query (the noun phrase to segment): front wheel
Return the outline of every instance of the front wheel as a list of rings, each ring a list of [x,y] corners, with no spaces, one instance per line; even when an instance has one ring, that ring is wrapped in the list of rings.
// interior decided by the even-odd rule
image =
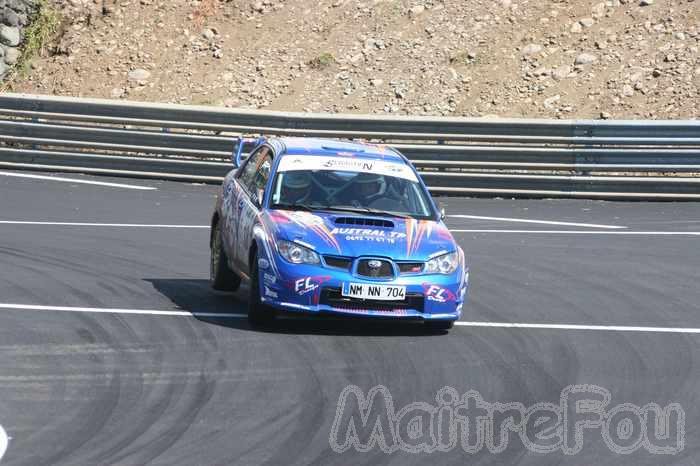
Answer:
[[[249,302],[248,319],[252,326],[265,326],[269,325],[274,321],[275,315],[274,309],[262,303],[260,295],[259,270],[258,267],[258,257],[256,253],[253,257],[253,261],[252,265],[249,295]]]
[[[218,223],[213,226],[211,247],[210,266],[210,284],[215,290],[226,291],[236,291],[239,287],[241,283],[241,279],[229,268],[227,256],[223,248],[220,226]]]
[[[436,320],[434,321],[427,321],[424,323],[428,331],[446,331],[450,329],[454,326],[454,321],[442,320]]]

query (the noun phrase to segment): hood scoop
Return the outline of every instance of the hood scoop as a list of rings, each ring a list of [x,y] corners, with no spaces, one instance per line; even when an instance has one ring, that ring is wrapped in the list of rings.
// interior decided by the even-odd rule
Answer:
[[[338,217],[333,221],[337,225],[366,226],[370,226],[388,228],[394,228],[395,224],[391,221],[383,219],[372,218],[354,217]]]

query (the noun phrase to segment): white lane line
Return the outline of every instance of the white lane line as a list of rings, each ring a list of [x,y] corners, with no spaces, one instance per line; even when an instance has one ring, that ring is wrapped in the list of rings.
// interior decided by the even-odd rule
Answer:
[[[455,218],[461,218],[481,220],[488,220],[508,222],[521,223],[548,224],[549,225],[571,226],[609,229],[624,229],[628,227],[624,226],[620,226],[596,224],[584,223],[578,223],[555,221],[524,219],[513,218],[493,217],[468,215],[456,214],[454,215],[448,215],[448,217]]]
[[[635,326],[598,325],[562,324],[505,323],[500,322],[456,321],[455,326],[524,329],[580,330],[634,332],[669,333],[694,334],[700,334],[700,328],[664,327]],[[233,318],[247,318],[247,314],[239,313],[196,312],[161,310],[139,309],[104,308],[61,306],[52,306],[17,304],[0,304],[0,309],[40,311],[52,311],[88,313],[147,315],[186,317],[210,317]],[[0,435],[0,444],[2,439]]]
[[[67,178],[42,175],[35,175],[20,173],[15,173],[0,171],[0,176],[3,176],[46,180],[84,184],[130,189],[141,190],[157,190],[156,187],[125,184],[118,183],[104,182],[81,179]]]
[[[564,324],[504,323],[500,322],[456,321],[455,326],[501,328],[529,329],[576,330],[584,330],[630,332],[700,334],[700,328],[664,327],[636,326]],[[186,317],[210,317],[233,318],[247,318],[247,314],[240,313],[194,312],[165,310],[137,309],[103,308],[63,306],[52,306],[17,304],[0,304],[0,309],[68,312],[89,313],[148,315]],[[0,448],[3,438],[0,434]]]
[[[0,304],[0,309],[27,310],[50,311],[90,313],[132,314],[137,315],[152,315],[196,317],[216,317],[239,318],[247,317],[247,314],[237,313],[198,312],[162,310],[134,309],[108,308],[79,307],[67,306],[49,306],[37,305],[15,304]]]
[[[492,233],[496,234],[500,233],[505,234],[550,234],[554,235],[558,234],[569,235],[621,235],[644,236],[700,236],[700,232],[696,231],[611,231],[603,230],[599,231],[591,230],[515,230],[493,229],[449,229],[453,233]],[[209,225],[154,224],[103,223],[63,222],[19,221],[11,221],[6,220],[0,221],[0,225],[38,225],[51,226],[84,227],[145,228],[186,229],[210,229]]]
[[[0,460],[3,457],[7,449],[9,441],[9,438],[6,432],[2,426],[0,426]]]
[[[116,223],[92,223],[70,222],[52,222],[30,221],[0,221],[0,224],[17,225],[37,225],[60,226],[101,227],[123,227],[146,228],[175,228],[198,229],[207,229],[211,226],[205,225],[190,225],[168,224],[138,224]]]
[[[455,326],[476,327],[505,328],[526,329],[542,329],[565,330],[582,330],[605,331],[628,332],[676,333],[687,334],[700,334],[700,328],[664,327],[634,326],[602,325],[555,324],[508,323],[490,322],[480,322],[456,321]]]
[[[487,229],[449,229],[453,233],[500,233],[509,234],[513,233],[518,234],[553,234],[576,235],[626,235],[649,236],[700,236],[700,232],[696,231],[605,231],[575,230],[509,230]]]

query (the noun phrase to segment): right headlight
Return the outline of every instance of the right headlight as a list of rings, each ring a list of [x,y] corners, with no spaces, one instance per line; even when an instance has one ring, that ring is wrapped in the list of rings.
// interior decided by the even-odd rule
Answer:
[[[453,252],[436,257],[426,262],[424,269],[424,273],[429,273],[452,274],[458,267],[459,256],[457,252]]]
[[[296,243],[284,240],[281,240],[277,242],[278,249],[283,258],[289,262],[295,264],[320,264],[320,258],[316,252],[306,247]]]

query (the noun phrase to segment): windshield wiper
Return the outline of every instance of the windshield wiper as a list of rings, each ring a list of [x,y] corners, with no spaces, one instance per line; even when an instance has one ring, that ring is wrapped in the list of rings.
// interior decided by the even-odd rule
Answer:
[[[310,207],[304,204],[276,203],[278,204],[274,204],[269,208],[273,209],[290,210],[297,210],[310,211],[314,210]]]

